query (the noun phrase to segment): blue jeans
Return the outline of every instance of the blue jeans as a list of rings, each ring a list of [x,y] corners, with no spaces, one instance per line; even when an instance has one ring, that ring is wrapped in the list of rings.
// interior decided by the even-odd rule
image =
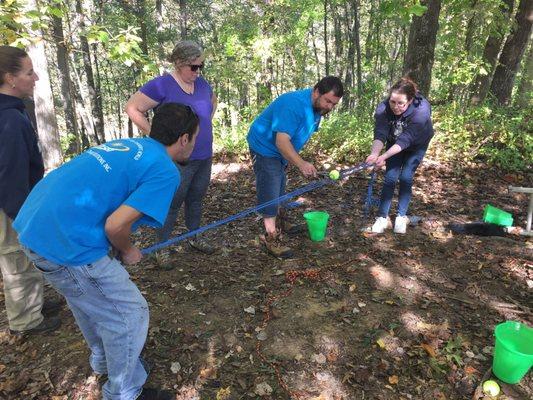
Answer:
[[[251,150],[253,168],[256,178],[257,205],[276,199],[285,194],[286,176],[286,165],[281,158],[267,157],[263,156]],[[273,204],[258,211],[265,217],[274,217],[278,214],[279,204]]]
[[[148,333],[149,315],[147,303],[137,287],[130,279],[128,273],[119,261],[106,256],[90,264],[74,267],[67,267],[56,264],[34,253],[28,249],[24,249],[29,258],[43,274],[45,279],[65,298],[91,351],[90,364],[95,373],[108,375],[108,381],[102,386],[103,398],[107,400],[133,400],[138,396],[149,374],[140,357]]]
[[[413,177],[417,168],[421,162],[425,154],[427,147],[412,151],[403,151],[391,157],[386,160],[386,169],[378,213],[379,218],[388,216],[391,205],[396,183],[399,179],[398,211],[397,216],[406,216],[412,195],[412,189]]]
[[[162,228],[157,231],[158,241],[164,241],[168,240],[178,216],[181,205],[184,203],[185,224],[189,232],[200,227],[202,210],[202,203],[207,191],[210,182],[212,163],[212,157],[204,160],[191,160],[185,166],[178,165],[181,177],[181,183],[175,194],[170,207],[168,215]]]

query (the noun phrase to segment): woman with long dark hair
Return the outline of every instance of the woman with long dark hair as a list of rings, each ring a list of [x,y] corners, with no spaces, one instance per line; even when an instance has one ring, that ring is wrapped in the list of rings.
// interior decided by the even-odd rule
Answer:
[[[407,213],[412,194],[413,177],[427,150],[430,141],[434,134],[431,118],[431,106],[418,90],[416,84],[408,78],[404,77],[394,84],[390,90],[388,97],[378,105],[375,115],[375,124],[374,139],[370,155],[366,159],[367,163],[380,167],[386,164],[386,170],[377,218],[370,230],[375,233],[383,233],[385,229],[392,227],[391,221],[388,217],[396,184],[399,180],[398,208],[394,226],[394,232],[402,234],[406,232],[408,221]],[[386,151],[380,155],[381,150],[385,147]]]

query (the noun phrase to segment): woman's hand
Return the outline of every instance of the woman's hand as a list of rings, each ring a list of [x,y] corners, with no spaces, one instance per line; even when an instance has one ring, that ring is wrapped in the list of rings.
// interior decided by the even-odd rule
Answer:
[[[372,153],[365,159],[366,163],[371,165],[375,163],[378,157],[378,154],[374,154]]]
[[[384,166],[386,162],[386,158],[384,153],[383,155],[382,155],[378,157],[377,158],[375,162],[375,166],[376,168],[380,168]]]

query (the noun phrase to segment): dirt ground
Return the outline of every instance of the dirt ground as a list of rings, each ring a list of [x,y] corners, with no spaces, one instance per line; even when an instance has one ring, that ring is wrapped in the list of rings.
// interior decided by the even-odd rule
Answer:
[[[174,390],[177,399],[304,399],[308,400],[353,399],[481,399],[478,384],[488,376],[492,361],[494,326],[506,320],[518,320],[533,325],[533,241],[517,236],[493,237],[454,235],[445,228],[446,224],[480,221],[485,203],[512,211],[517,225],[524,227],[528,200],[524,195],[507,193],[508,184],[533,187],[532,176],[502,174],[476,167],[453,170],[450,166],[426,161],[417,174],[410,213],[424,218],[417,226],[409,227],[407,235],[387,234],[372,236],[361,231],[373,218],[365,220],[362,209],[369,175],[359,174],[340,184],[328,185],[299,198],[304,204],[290,211],[294,220],[303,222],[302,213],[308,209],[329,211],[331,217],[326,241],[312,243],[304,233],[286,239],[296,252],[296,258],[284,261],[265,254],[259,242],[260,220],[254,215],[207,232],[207,238],[221,248],[216,255],[203,255],[181,244],[173,246],[174,271],[159,270],[149,256],[128,271],[149,302],[151,321],[144,356],[153,369],[147,384]],[[92,375],[88,362],[88,350],[68,308],[59,312],[64,324],[55,334],[22,338],[8,334],[2,294],[0,292],[0,399],[97,399],[103,378]],[[205,207],[205,223],[217,221],[255,204],[253,175],[248,164],[217,164]],[[531,372],[519,385],[503,385],[499,399],[533,399],[533,380]],[[153,231],[142,230],[133,236],[142,249],[154,243]],[[289,191],[306,183],[291,169]],[[179,221],[174,234],[184,231]]]

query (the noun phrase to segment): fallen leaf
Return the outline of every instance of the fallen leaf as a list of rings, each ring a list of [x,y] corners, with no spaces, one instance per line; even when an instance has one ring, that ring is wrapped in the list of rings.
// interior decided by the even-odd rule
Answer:
[[[231,394],[231,390],[230,387],[226,387],[228,388],[223,388],[219,389],[216,395],[216,400],[227,400],[229,399]]]
[[[468,366],[465,366],[464,370],[467,375],[472,375],[479,372],[478,370],[471,366],[467,365]]]
[[[314,354],[311,359],[315,362],[319,364],[323,364],[326,363],[326,357],[324,354],[320,353],[318,354]]]
[[[171,365],[170,370],[171,368],[171,372],[175,374],[181,370],[181,364],[178,362],[172,362]]]
[[[381,349],[382,347],[382,349],[386,347],[386,346],[383,340],[382,339],[378,339],[377,341],[376,339],[376,342]]]
[[[250,314],[255,315],[255,307],[251,306],[250,307],[244,308],[244,310],[245,312]]]
[[[399,380],[399,379],[397,375],[393,375],[389,377],[388,380],[391,385],[394,385],[398,384]]]
[[[428,354],[430,357],[435,358],[436,356],[436,352],[434,348],[430,345],[425,343],[424,342],[421,346]]]
[[[269,396],[272,394],[273,390],[271,386],[267,383],[266,382],[262,382],[262,383],[257,384],[254,391],[257,395],[262,397],[265,396]]]

